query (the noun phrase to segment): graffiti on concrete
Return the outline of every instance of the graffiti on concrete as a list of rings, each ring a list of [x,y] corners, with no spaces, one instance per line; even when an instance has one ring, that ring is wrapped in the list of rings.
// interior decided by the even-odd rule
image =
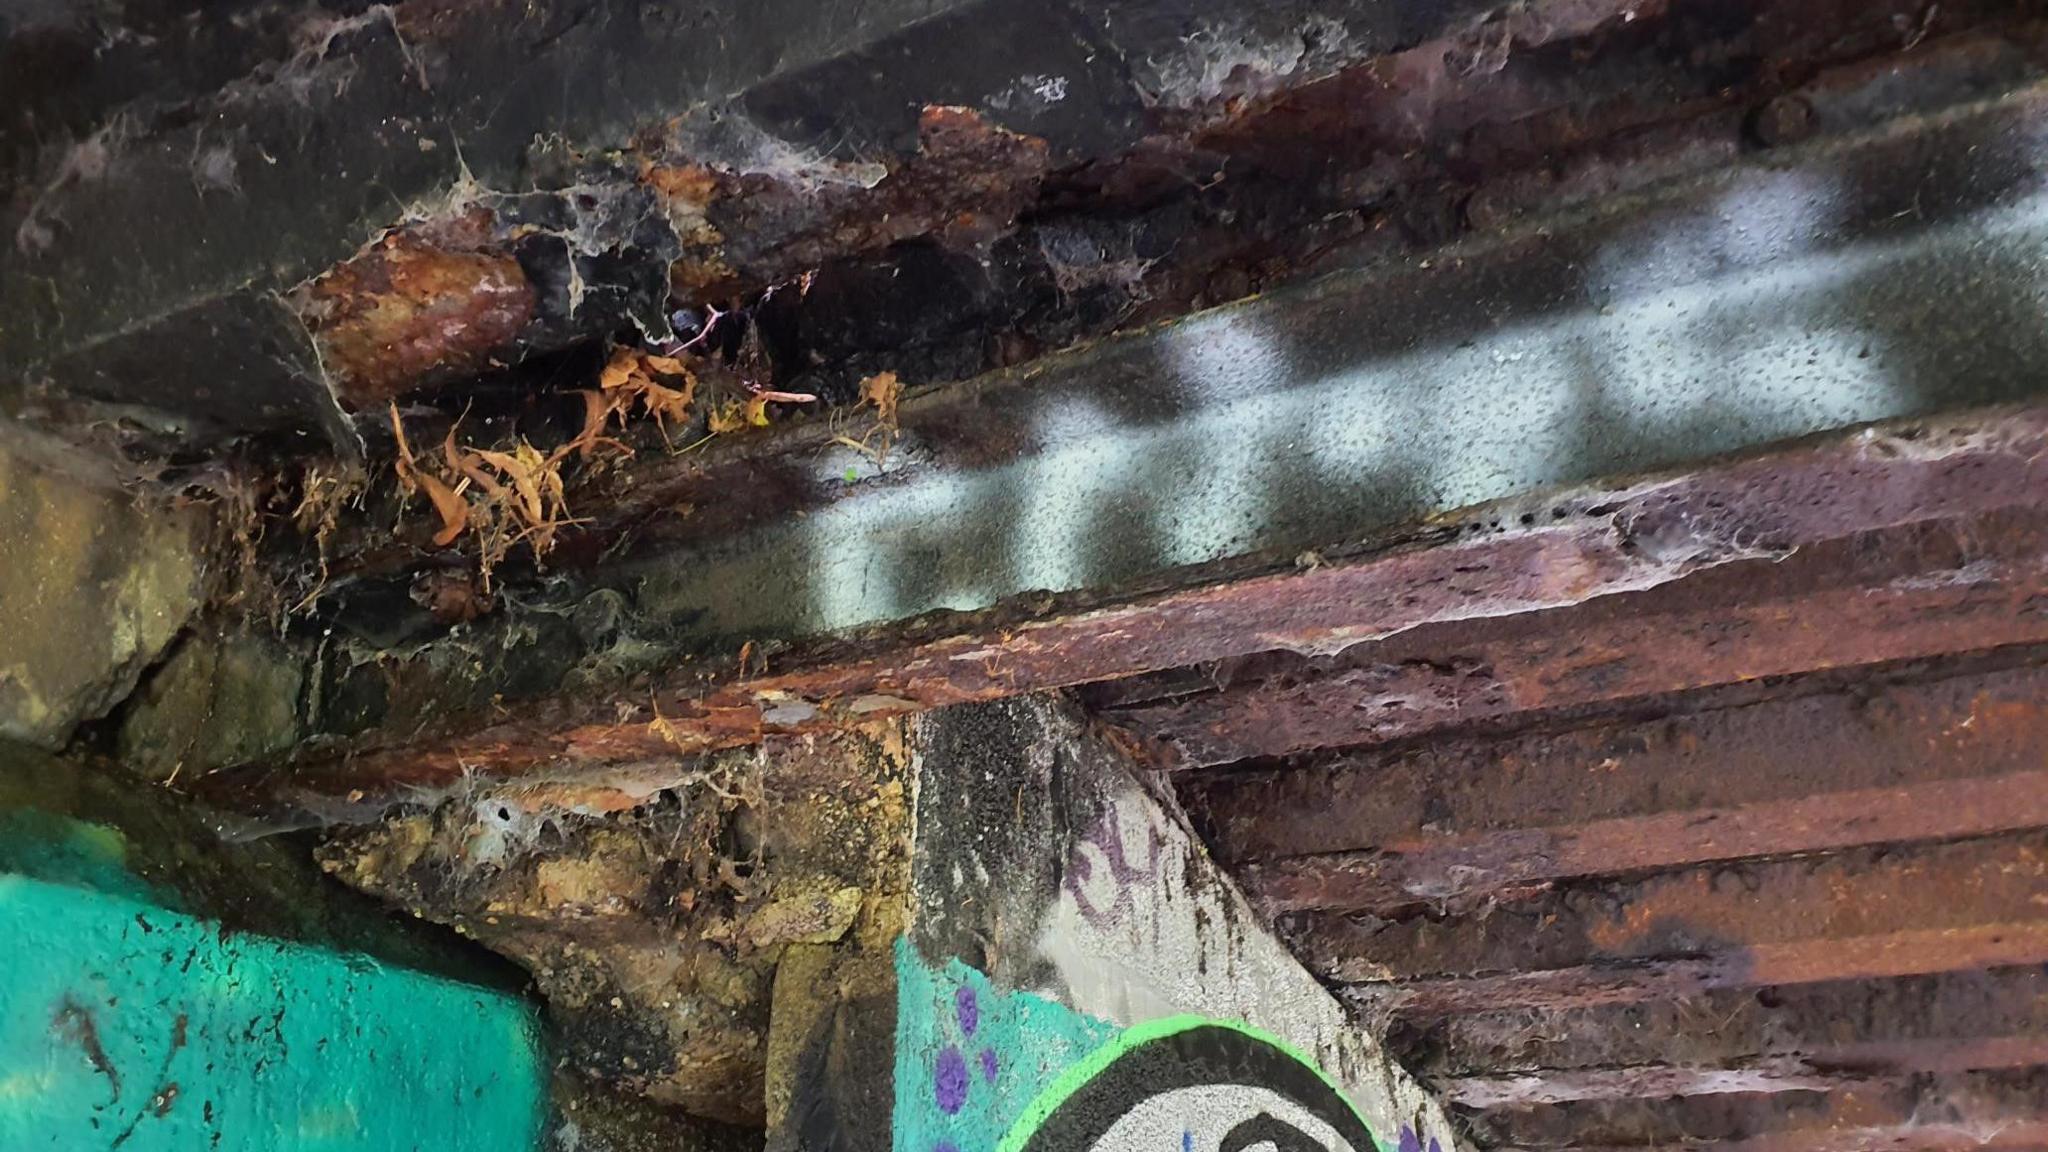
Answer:
[[[1382,1147],[1339,1088],[1309,1061],[1285,1044],[1238,1025],[1183,1015],[1130,1028],[1072,1068],[1035,1100],[1000,1142],[996,1152],[1142,1152],[1178,1148],[1183,1152],[1242,1152],[1269,1143],[1276,1152],[1375,1152]]]
[[[1027,1104],[1117,1033],[1115,1027],[1038,996],[998,988],[982,974],[954,959],[938,969],[924,963],[907,940],[897,941],[898,1008],[893,1152],[993,1152],[1000,1135],[1017,1122]]]
[[[1341,1090],[1315,1064],[1288,1045],[1242,1025],[1179,1015],[1123,1029],[1028,992],[1005,991],[956,959],[936,968],[923,962],[906,940],[896,953],[899,994],[893,1152],[1245,1152],[1268,1143],[1280,1152],[1442,1152],[1434,1140],[1427,1149],[1406,1129],[1397,1143],[1378,1141]]]
[[[131,897],[0,873],[0,936],[11,942],[0,962],[0,1148],[119,1149],[123,1152],[265,1152],[280,1148],[365,1152],[518,1150],[538,1145],[549,1066],[532,1011],[514,998],[346,955],[241,933]]]
[[[1147,820],[1145,811],[1134,814],[1113,804],[1104,811],[1091,832],[1076,838],[1066,873],[1066,886],[1081,912],[1096,926],[1107,928],[1129,920],[1133,912],[1132,890],[1149,884],[1159,865],[1164,844],[1160,832]]]

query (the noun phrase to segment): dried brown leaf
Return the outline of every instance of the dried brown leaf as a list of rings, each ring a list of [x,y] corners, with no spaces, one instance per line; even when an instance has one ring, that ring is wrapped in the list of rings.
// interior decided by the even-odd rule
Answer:
[[[467,501],[430,472],[416,471],[414,475],[415,483],[429,498],[442,522],[442,528],[432,539],[436,547],[446,547],[459,537],[468,524],[470,509]]]
[[[390,418],[396,443],[396,457],[394,461],[394,468],[402,484],[410,491],[413,477],[416,473],[415,460],[405,437],[401,419],[394,400],[389,405]]]
[[[643,387],[640,398],[644,410],[655,418],[666,432],[666,422],[673,420],[679,423],[687,422],[691,403],[694,397],[695,379],[686,377],[684,387],[680,389],[669,388],[662,385],[650,383]]]
[[[549,459],[556,460],[574,451],[587,460],[598,447],[608,445],[630,455],[631,449],[617,440],[605,437],[603,433],[612,415],[621,408],[622,399],[598,390],[580,390],[585,406],[584,424],[576,437],[557,448]]]
[[[633,349],[619,348],[614,350],[601,373],[599,386],[606,391],[627,386],[640,372],[640,362]]]
[[[748,398],[743,407],[743,418],[745,425],[766,426],[771,422],[767,412],[768,396],[764,393],[755,393]]]
[[[736,401],[729,401],[709,413],[707,427],[712,434],[726,434],[746,427],[749,422],[747,407]]]
[[[875,408],[879,420],[885,425],[893,429],[897,422],[897,409],[903,387],[895,372],[888,371],[862,379],[859,388],[859,403]]]
[[[444,439],[443,452],[452,473],[466,478],[491,499],[502,502],[507,498],[508,492],[489,470],[482,466],[476,453],[459,448],[455,441],[455,429],[452,425]]]
[[[513,510],[528,526],[541,524],[545,519],[542,502],[540,480],[531,467],[516,455],[497,451],[475,450],[474,455],[497,470],[513,486],[517,497],[510,502]]]

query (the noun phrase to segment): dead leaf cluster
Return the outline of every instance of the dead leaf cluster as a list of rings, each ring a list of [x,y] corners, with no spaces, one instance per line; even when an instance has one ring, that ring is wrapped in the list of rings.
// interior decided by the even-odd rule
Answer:
[[[655,420],[665,442],[673,449],[668,424],[687,425],[697,386],[697,378],[680,359],[624,347],[615,349],[600,376],[600,389],[582,392],[586,406],[584,428],[572,444],[586,460],[601,446],[612,446],[630,455],[630,447],[602,435],[615,415],[622,425],[635,405]]]
[[[725,434],[751,427],[765,427],[771,423],[767,407],[771,403],[812,403],[818,399],[814,394],[770,390],[751,391],[742,399],[728,400],[709,413],[707,430],[714,434]]]
[[[833,442],[858,452],[872,460],[878,469],[886,466],[888,454],[899,434],[898,409],[903,387],[895,371],[886,371],[863,379],[859,386],[857,409],[873,409],[874,420],[858,439],[844,434],[834,436]]]
[[[585,392],[586,414],[584,429],[576,441],[586,458],[599,446],[612,445],[630,454],[630,448],[603,435],[608,423],[615,415],[622,425],[636,404],[643,415],[653,417],[671,451],[675,451],[669,425],[687,425],[699,378],[679,359],[638,349],[622,348],[615,350],[602,373],[598,392]],[[714,436],[770,424],[769,403],[812,403],[818,399],[813,394],[747,388],[746,394],[712,405],[707,417],[706,431]]]
[[[610,434],[615,422],[621,430],[636,413],[654,421],[672,452],[671,426],[687,426],[698,391],[698,377],[680,358],[625,346],[614,350],[601,372],[597,388],[581,390],[585,418],[576,436],[545,454],[523,438],[506,451],[458,444],[459,421],[447,431],[438,456],[417,454],[408,441],[395,401],[389,410],[397,454],[394,466],[402,496],[424,495],[440,522],[432,543],[447,548],[468,532],[478,540],[482,592],[488,594],[490,570],[521,542],[528,544],[537,560],[547,554],[559,529],[569,523],[562,469],[572,455],[587,462],[604,450],[631,457],[634,448]],[[744,396],[712,406],[707,429],[713,435],[770,424],[769,403],[815,403],[815,395],[748,388]],[[888,385],[871,394],[864,382],[862,397],[894,421],[894,374],[886,374]],[[323,505],[315,500],[303,512],[317,523]]]
[[[478,541],[480,574],[487,591],[491,569],[522,541],[528,544],[536,558],[544,557],[552,547],[557,530],[570,523],[561,469],[568,456],[584,447],[587,437],[580,436],[544,455],[522,437],[510,452],[461,446],[456,440],[457,426],[451,425],[445,436],[439,458],[422,460],[409,445],[395,402],[389,410],[398,454],[394,466],[403,495],[425,494],[441,524],[432,541],[439,548],[452,544],[467,530]]]

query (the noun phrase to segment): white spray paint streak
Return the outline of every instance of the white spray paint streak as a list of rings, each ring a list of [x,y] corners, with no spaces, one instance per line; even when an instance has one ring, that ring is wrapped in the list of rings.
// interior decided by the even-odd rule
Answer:
[[[1162,559],[1168,565],[1198,564],[1251,548],[1269,516],[1269,495],[1262,482],[1275,452],[1292,449],[1279,443],[1298,429],[1286,384],[1291,370],[1275,341],[1261,330],[1259,318],[1237,310],[1214,315],[1174,330],[1166,343],[1167,359],[1174,369],[1179,390],[1199,403],[1214,434],[1203,438],[1190,456],[1199,472],[1189,478],[1196,486],[1208,481],[1207,499],[1161,503],[1154,527],[1163,540]],[[1235,478],[1236,483],[1216,484],[1223,477]]]
[[[1085,550],[1084,526],[1099,513],[1129,498],[1134,475],[1135,455],[1127,442],[1117,437],[1117,419],[1096,402],[1084,397],[1077,397],[1053,407],[1038,421],[1037,432],[1049,450],[1025,461],[1021,476],[1026,513],[1020,524],[1013,585],[1018,588],[1061,591],[1083,586],[1089,581],[1093,567]]]
[[[1710,264],[1726,270],[1697,282],[1630,295],[1638,246],[1595,262],[1618,290],[1609,308],[1500,326],[1465,347],[1426,347],[1287,386],[1288,365],[1253,315],[1237,310],[1194,319],[1168,346],[1174,390],[1198,403],[1172,422],[1123,425],[1082,394],[1065,394],[1046,404],[1035,434],[1046,450],[1012,466],[973,474],[927,472],[905,487],[852,498],[812,515],[800,528],[822,629],[841,629],[931,607],[900,600],[890,575],[889,542],[914,537],[944,545],[950,518],[1000,502],[977,498],[1014,486],[1014,567],[992,577],[986,599],[950,592],[946,606],[972,608],[1017,590],[1073,590],[1104,579],[1094,542],[1156,536],[1155,566],[1197,562],[1240,551],[1277,511],[1269,477],[1304,456],[1334,490],[1393,475],[1421,484],[1436,508],[1464,506],[1579,477],[1556,474],[1590,404],[1634,429],[1680,434],[1708,423],[1734,431],[1720,450],[1896,414],[1907,401],[1885,366],[1886,337],[1816,313],[1845,292],[1888,275],[1898,255],[1873,242],[1748,267],[1724,260],[1730,250],[1745,259],[1828,225],[1826,189],[1790,178],[1729,198],[1719,256],[1652,239],[1648,259],[1697,273]],[[1945,247],[2031,253],[2048,246],[2048,205],[2038,199],[1987,212],[1952,232]],[[1768,197],[1783,197],[1797,224],[1764,239],[1745,220],[1764,215]],[[1185,490],[1157,491],[1164,473],[1188,480]]]
[[[897,586],[898,566],[893,559],[903,538],[932,523],[958,523],[973,503],[974,488],[994,482],[991,477],[951,473],[931,475],[930,482],[890,489],[859,502],[843,501],[813,513],[806,532],[817,542],[830,541],[833,547],[813,547],[810,573],[819,628],[836,629],[897,614],[901,600]]]

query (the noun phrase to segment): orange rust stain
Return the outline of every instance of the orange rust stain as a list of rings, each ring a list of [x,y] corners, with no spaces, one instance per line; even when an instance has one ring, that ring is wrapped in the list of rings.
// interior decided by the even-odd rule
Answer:
[[[390,233],[369,250],[326,273],[302,291],[294,303],[320,345],[323,360],[344,403],[360,411],[439,376],[475,372],[488,367],[491,353],[514,342],[536,315],[537,293],[514,258],[499,251],[454,249],[436,241],[480,240],[476,227],[444,225],[430,235],[411,231]]]
[[[668,201],[699,211],[706,207],[719,195],[721,180],[717,172],[701,164],[684,164],[666,165],[649,162],[642,165],[641,180]]]
[[[650,161],[641,164],[639,180],[659,196],[670,224],[684,248],[683,258],[676,260],[670,270],[672,291],[692,300],[711,294],[714,289],[731,288],[735,276],[719,249],[724,237],[706,216],[707,208],[728,194],[730,179],[711,168],[695,163],[663,164]]]

